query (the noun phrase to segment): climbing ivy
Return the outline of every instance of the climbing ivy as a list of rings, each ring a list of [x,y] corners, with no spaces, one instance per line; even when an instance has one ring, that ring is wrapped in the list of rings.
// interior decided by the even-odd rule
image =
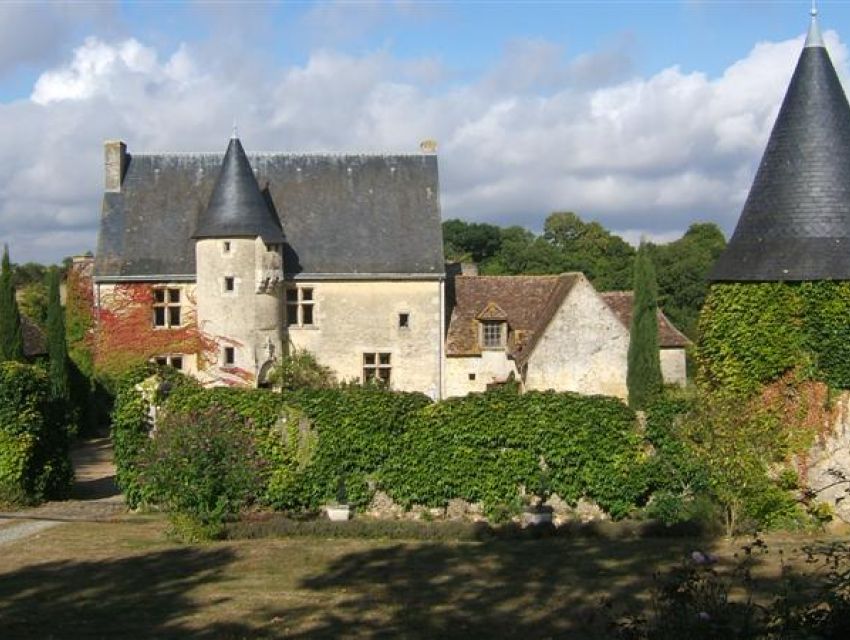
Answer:
[[[711,287],[700,317],[697,356],[698,384],[711,390],[722,390],[744,395],[752,395],[764,384],[775,380],[788,370],[795,369],[838,388],[850,388],[850,282],[823,281],[799,283],[721,283]]]
[[[430,406],[417,413],[409,427],[396,442],[380,481],[392,498],[405,505],[418,503],[441,507],[454,497],[481,503],[490,513],[502,506],[518,503],[521,488],[536,485],[542,469],[548,477],[551,491],[572,504],[583,497],[595,501],[615,517],[622,517],[643,499],[646,489],[645,460],[633,412],[616,399],[555,392],[529,392],[521,395],[508,391],[495,391],[450,400]]]

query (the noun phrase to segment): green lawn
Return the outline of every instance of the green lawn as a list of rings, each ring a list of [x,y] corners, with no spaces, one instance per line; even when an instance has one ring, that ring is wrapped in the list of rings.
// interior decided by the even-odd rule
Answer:
[[[647,600],[654,571],[678,564],[692,549],[709,547],[721,555],[721,565],[730,566],[740,544],[719,540],[707,545],[684,539],[606,540],[585,538],[449,543],[300,538],[179,545],[164,538],[165,523],[158,517],[142,517],[121,523],[72,523],[53,528],[31,538],[0,546],[0,638],[252,638],[256,637],[471,638],[609,637],[605,612],[639,611]],[[804,538],[770,537],[771,553],[765,556],[759,573],[765,586],[779,574],[779,549],[785,562],[803,560],[795,550]]]

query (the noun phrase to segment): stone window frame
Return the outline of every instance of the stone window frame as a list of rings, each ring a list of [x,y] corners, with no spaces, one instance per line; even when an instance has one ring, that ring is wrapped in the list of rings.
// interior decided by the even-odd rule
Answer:
[[[186,358],[185,354],[169,354],[167,355],[156,356],[151,360],[155,363],[161,366],[170,366],[178,370],[183,371],[186,362]]]
[[[479,337],[479,342],[483,350],[504,350],[506,346],[507,340],[506,322],[502,320],[480,320]]]
[[[399,330],[408,331],[411,329],[411,322],[412,314],[408,311],[400,311],[397,315],[397,327]]]
[[[233,245],[232,241],[228,240],[223,240],[221,246],[221,252],[223,256],[228,257],[232,257],[233,253]]]
[[[152,287],[153,300],[152,307],[152,324],[155,329],[163,329],[174,328],[183,326],[182,301],[182,289],[179,287],[165,285]]]
[[[362,357],[362,371],[363,375],[362,380],[363,384],[367,384],[377,379],[382,384],[389,387],[392,379],[392,352],[384,350],[385,351],[375,351],[363,352]]]
[[[223,365],[227,367],[231,367],[236,365],[236,351],[235,347],[231,346],[224,346],[222,352],[222,359]]]
[[[285,292],[286,324],[287,328],[313,328],[317,326],[316,319],[316,299],[314,286],[291,285],[286,287]]]
[[[227,274],[222,277],[221,284],[221,292],[223,296],[230,297],[236,296],[238,292],[239,278],[238,278],[232,274]],[[232,288],[228,288],[228,280],[232,286]]]

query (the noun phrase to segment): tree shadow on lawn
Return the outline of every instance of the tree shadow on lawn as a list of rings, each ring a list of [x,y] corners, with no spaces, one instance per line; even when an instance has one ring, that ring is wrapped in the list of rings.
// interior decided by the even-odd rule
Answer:
[[[621,541],[547,539],[535,541],[450,545],[439,544],[395,545],[346,555],[333,562],[325,571],[302,580],[301,587],[322,595],[315,606],[275,612],[276,617],[287,624],[291,637],[432,638],[611,638],[612,610],[642,610],[656,567],[675,563],[695,546],[694,540]]]
[[[114,560],[78,562],[65,561],[31,565],[0,576],[0,638],[196,638],[244,637],[247,630],[239,624],[215,624],[199,629],[186,627],[186,619],[199,609],[189,596],[194,588],[221,579],[223,569],[234,560],[234,553],[228,549],[209,550],[187,547]]]

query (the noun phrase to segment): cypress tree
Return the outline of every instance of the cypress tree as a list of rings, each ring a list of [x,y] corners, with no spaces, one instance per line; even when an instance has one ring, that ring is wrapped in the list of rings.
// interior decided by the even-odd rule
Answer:
[[[69,379],[68,356],[65,332],[64,314],[60,299],[60,280],[58,271],[54,266],[48,274],[47,343],[48,341],[49,372],[53,397],[67,399],[69,396]]]
[[[0,361],[14,360],[24,362],[24,347],[21,320],[15,295],[15,289],[12,282],[12,277],[8,245],[4,246],[4,252],[0,269]]]
[[[641,243],[634,263],[634,298],[631,323],[628,356],[627,383],[630,407],[638,410],[645,409],[654,397],[662,390],[663,382],[661,371],[658,334],[657,301],[657,288],[654,266],[645,243]]]

